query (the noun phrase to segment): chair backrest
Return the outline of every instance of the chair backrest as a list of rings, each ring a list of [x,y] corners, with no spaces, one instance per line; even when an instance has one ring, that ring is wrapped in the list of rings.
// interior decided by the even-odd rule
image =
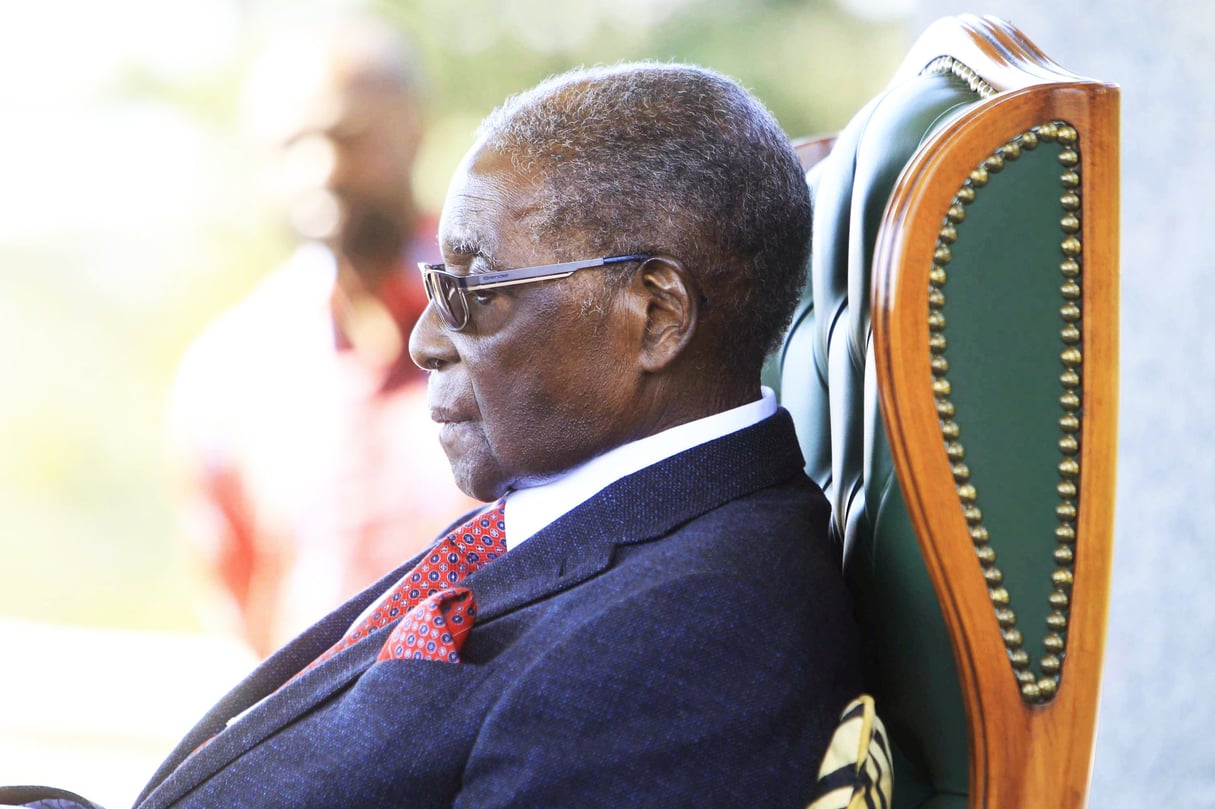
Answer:
[[[818,163],[822,144],[800,143],[815,204],[811,277],[778,361],[780,398],[797,422],[809,474],[828,491],[866,638],[868,684],[895,745],[895,807],[1073,807],[1083,805],[1091,764],[1109,587],[1116,428],[1118,158],[1118,89],[1066,72],[1002,20],[965,16],[938,21],[918,40],[887,90],[858,113]]]

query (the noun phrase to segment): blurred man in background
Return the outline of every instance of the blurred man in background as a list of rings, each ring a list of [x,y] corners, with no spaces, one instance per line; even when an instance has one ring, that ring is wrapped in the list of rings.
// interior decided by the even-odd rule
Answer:
[[[244,100],[247,119],[260,142],[271,147],[270,171],[288,222],[301,241],[293,255],[245,299],[213,323],[188,351],[179,370],[169,414],[170,449],[183,472],[185,530],[218,574],[230,619],[263,656],[418,549],[472,502],[456,490],[426,407],[425,379],[405,351],[409,331],[427,303],[413,263],[436,256],[435,221],[417,209],[410,177],[422,131],[418,72],[401,33],[380,22],[360,18],[283,38],[267,50],[250,75]]]

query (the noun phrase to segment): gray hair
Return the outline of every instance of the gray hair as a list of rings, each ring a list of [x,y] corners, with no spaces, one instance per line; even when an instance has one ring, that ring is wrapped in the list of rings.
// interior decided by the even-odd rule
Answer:
[[[768,110],[734,80],[713,71],[693,66],[645,62],[576,70],[550,79],[508,100],[484,120],[477,134],[484,147],[510,157],[517,171],[533,179],[541,190],[539,207],[528,223],[534,238],[563,253],[614,254],[637,253],[666,254],[683,262],[695,279],[708,305],[701,311],[731,371],[755,373],[785,331],[803,285],[810,242],[810,200],[802,171],[784,133]]]

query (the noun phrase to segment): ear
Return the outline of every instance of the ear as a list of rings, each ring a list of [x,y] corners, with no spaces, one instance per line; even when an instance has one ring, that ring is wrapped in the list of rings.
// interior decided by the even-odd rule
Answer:
[[[642,370],[652,373],[666,369],[687,348],[696,331],[700,310],[700,293],[695,281],[682,263],[674,259],[660,256],[645,260],[633,278],[634,293],[639,296],[638,302],[644,307],[644,325],[640,357]]]

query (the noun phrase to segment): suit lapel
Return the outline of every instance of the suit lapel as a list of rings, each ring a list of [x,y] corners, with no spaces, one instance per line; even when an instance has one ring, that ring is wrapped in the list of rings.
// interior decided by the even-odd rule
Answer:
[[[153,794],[148,808],[168,805],[240,756],[301,716],[309,712],[349,684],[374,663],[380,646],[373,641],[357,644],[278,689],[270,698],[258,704],[169,775]]]
[[[774,416],[749,428],[699,446],[619,480],[557,520],[500,559],[469,576],[464,582],[475,592],[478,608],[478,625],[548,597],[588,579],[608,568],[617,547],[664,537],[675,528],[730,501],[802,474],[804,464],[788,412],[781,410]]]
[[[502,558],[469,575],[463,583],[474,591],[478,606],[478,625],[555,595],[608,569],[617,546],[652,540],[729,501],[783,481],[802,472],[803,463],[789,415],[784,411],[754,426],[694,448],[618,481],[543,529]],[[359,642],[286,685],[282,685],[343,636],[358,615],[412,567],[416,558],[393,571],[266,661],[204,717],[157,772],[135,805],[145,809],[167,806],[252,747],[312,709],[354,680],[376,661],[380,643]],[[256,704],[252,711],[187,761],[190,752],[225,729],[229,721]]]
[[[134,804],[141,809],[168,805],[252,745],[313,707],[320,700],[332,694],[374,661],[375,652],[364,665],[355,650],[373,644],[358,644],[285,687],[287,682],[343,636],[353,622],[367,606],[413,566],[416,560],[411,560],[368,588],[266,660],[222,699],[199,721],[161,765]],[[259,719],[246,729],[244,721],[220,737],[229,722],[254,706],[247,719]],[[314,700],[300,699],[304,688],[313,689],[319,696]],[[257,740],[241,745],[236,740],[257,735]]]

